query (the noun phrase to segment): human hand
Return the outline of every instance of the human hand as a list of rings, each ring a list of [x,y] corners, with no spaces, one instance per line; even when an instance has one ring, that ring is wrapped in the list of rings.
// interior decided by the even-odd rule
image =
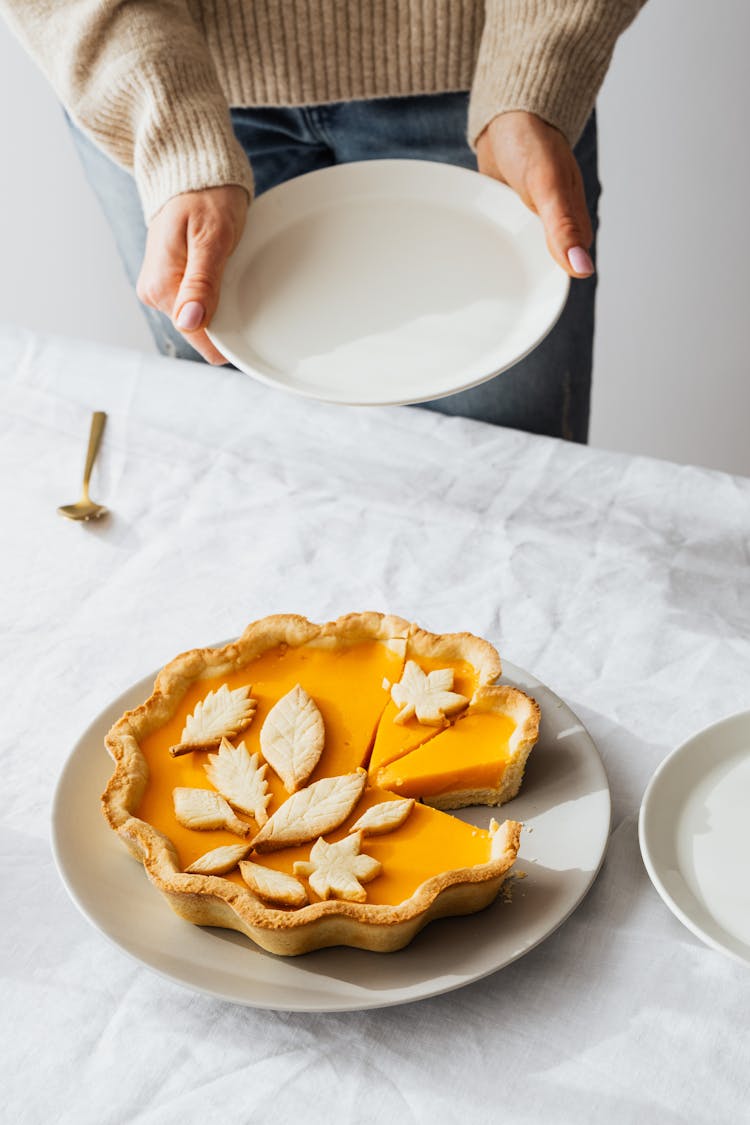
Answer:
[[[573,278],[585,278],[594,273],[594,266],[588,252],[593,236],[580,170],[571,148],[563,134],[534,114],[523,111],[511,111],[496,116],[483,131],[477,142],[478,167],[481,172],[509,185],[532,211],[539,215],[544,227],[548,248],[555,261]]]
[[[205,331],[217,307],[224,268],[244,229],[248,206],[248,195],[244,188],[235,184],[179,194],[168,201],[151,221],[148,230],[145,254],[136,288],[139,299],[147,305],[165,313],[193,347],[211,364],[222,364],[228,361],[211,343]]]

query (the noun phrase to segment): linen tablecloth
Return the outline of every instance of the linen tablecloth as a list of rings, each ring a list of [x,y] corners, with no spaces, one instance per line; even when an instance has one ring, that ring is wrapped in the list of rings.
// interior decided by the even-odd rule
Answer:
[[[637,844],[637,809],[649,776],[668,751],[692,733],[729,713],[750,707],[750,481],[714,472],[589,449],[410,408],[351,409],[298,400],[235,373],[6,328],[0,334],[2,549],[0,553],[2,643],[3,1043],[0,1059],[3,1117],[10,1122],[457,1122],[735,1122],[748,1120],[750,972],[688,933],[663,905],[646,876]],[[571,705],[595,738],[611,780],[613,830],[604,867],[584,903],[556,933],[510,967],[461,990],[410,1005],[369,1012],[306,1014],[259,1011],[212,999],[158,977],[104,940],[69,901],[50,856],[49,825],[52,793],[67,755],[87,723],[127,686],[183,649],[237,634],[250,619],[289,610],[321,622],[358,608],[392,611],[435,631],[469,630],[494,639],[505,658],[533,672]],[[107,523],[82,526],[58,518],[56,505],[76,498],[92,409],[110,414],[91,493],[113,512]]]

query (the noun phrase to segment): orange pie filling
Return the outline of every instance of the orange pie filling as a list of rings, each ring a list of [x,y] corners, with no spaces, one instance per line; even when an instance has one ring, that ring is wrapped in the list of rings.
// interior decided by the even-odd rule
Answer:
[[[404,796],[427,800],[446,793],[496,789],[501,785],[508,763],[512,760],[511,739],[516,727],[512,718],[504,713],[472,712],[460,717],[455,724],[422,745],[377,771],[376,784],[387,790]]]
[[[321,755],[301,787],[307,793],[316,781],[344,776],[369,765],[368,785],[345,819],[323,833],[327,846],[344,840],[367,809],[403,798],[417,798],[403,821],[361,838],[361,852],[379,865],[378,873],[366,879],[366,902],[394,907],[410,898],[420,885],[431,877],[488,863],[492,857],[492,834],[437,810],[473,803],[497,804],[508,798],[507,776],[518,790],[526,756],[537,734],[537,705],[516,689],[483,687],[477,670],[465,661],[412,657],[424,679],[449,667],[452,671],[452,694],[465,699],[449,701],[452,711],[426,722],[411,714],[397,722],[397,715],[409,711],[409,700],[399,708],[391,687],[405,677],[406,643],[377,640],[345,644],[275,645],[242,668],[219,676],[204,675],[190,683],[171,717],[138,741],[148,769],[148,780],[134,815],[171,840],[183,872],[213,849],[246,844],[250,862],[302,880],[310,904],[324,896],[294,868],[309,870],[317,837],[266,851],[250,850],[259,825],[245,809],[236,813],[248,830],[244,837],[226,828],[195,829],[177,819],[174,791],[181,788],[216,792],[206,772],[217,746],[171,755],[169,750],[180,744],[190,717],[207,697],[225,684],[230,692],[247,687],[256,707],[248,726],[225,741],[228,748],[244,745],[248,753],[268,763],[262,749],[264,724],[279,701],[299,685],[320,713],[325,733]],[[277,772],[266,763],[267,815],[271,818],[292,796]],[[221,877],[241,886],[245,885],[238,865]]]

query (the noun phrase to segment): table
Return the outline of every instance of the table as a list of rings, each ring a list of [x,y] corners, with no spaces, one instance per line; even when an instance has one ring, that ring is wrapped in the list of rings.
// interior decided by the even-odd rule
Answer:
[[[699,728],[733,711],[750,708],[750,481],[706,470],[589,449],[410,408],[352,409],[296,400],[239,374],[6,327],[0,330],[3,679],[7,695],[2,733],[3,1044],[0,1068],[6,1120],[17,1122],[329,1121],[376,1122],[734,1122],[750,1120],[747,1040],[750,975],[745,967],[704,946],[669,913],[648,881],[637,847],[637,811],[648,777],[669,750]],[[49,808],[59,770],[82,729],[118,692],[183,649],[237,633],[249,619],[290,610],[319,621],[365,607],[393,611],[436,631],[467,629],[494,639],[509,661],[531,670],[574,707],[597,741],[613,788],[613,827],[605,866],[585,902],[551,938],[508,968],[462,990],[403,1007],[360,1013],[303,1015],[252,1010],[213,1000],[157,977],[113,947],[78,914],[58,879],[49,848]],[[113,511],[107,523],[81,526],[57,518],[56,504],[76,499],[91,409],[110,414],[91,493]]]

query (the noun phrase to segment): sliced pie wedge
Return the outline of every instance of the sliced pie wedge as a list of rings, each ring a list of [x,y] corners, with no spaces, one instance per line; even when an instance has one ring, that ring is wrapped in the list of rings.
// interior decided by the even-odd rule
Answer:
[[[433,635],[417,628],[409,638],[406,646],[405,665],[412,661],[427,675],[448,668],[453,673],[451,690],[471,699],[480,688],[492,684],[501,674],[501,663],[496,650],[487,642],[470,634]],[[423,724],[415,715],[402,722],[397,721],[400,707],[391,697],[383,712],[376,732],[369,765],[370,778],[373,783],[382,768],[435,737],[440,731],[455,721],[455,716],[446,716],[442,725]]]
[[[535,701],[516,688],[505,686],[479,688],[467,710],[455,723],[415,749],[371,774],[371,781],[390,792],[419,799],[435,808],[452,809],[480,804],[493,806],[504,803],[516,795],[521,783],[527,758],[538,736],[539,709]]]

